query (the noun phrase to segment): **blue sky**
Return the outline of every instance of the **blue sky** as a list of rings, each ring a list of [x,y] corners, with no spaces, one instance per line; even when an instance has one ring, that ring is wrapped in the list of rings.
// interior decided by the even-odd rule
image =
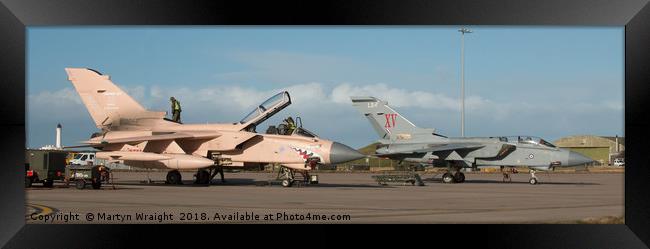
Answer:
[[[64,126],[63,145],[73,145],[88,138],[96,129],[65,74],[64,67],[89,67],[106,74],[147,108],[166,111],[169,107],[168,96],[176,96],[183,105],[183,122],[233,122],[242,118],[253,106],[281,90],[289,90],[294,100],[292,105],[262,125],[257,131],[263,131],[286,115],[301,116],[306,127],[322,137],[359,147],[378,139],[366,120],[349,105],[350,95],[373,95],[385,99],[398,111],[418,126],[436,128],[438,133],[453,136],[460,136],[460,34],[457,26],[333,27],[143,27],[28,27],[27,70],[27,101],[28,147],[37,147],[54,143],[54,130],[57,122]],[[548,27],[472,26],[474,32],[465,36],[466,136],[488,136],[526,134],[544,137],[552,141],[563,136],[585,134],[612,136],[624,134],[624,44],[623,27]]]

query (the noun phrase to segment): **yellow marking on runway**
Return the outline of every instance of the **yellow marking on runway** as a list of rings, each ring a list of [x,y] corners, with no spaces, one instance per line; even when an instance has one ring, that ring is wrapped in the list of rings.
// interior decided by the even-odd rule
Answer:
[[[35,215],[34,213],[26,214],[26,219],[29,219],[32,214],[34,214],[34,216],[38,216],[40,215],[44,216],[52,214],[56,212],[56,209],[46,206],[35,204],[26,204],[27,207],[30,207],[36,210]]]

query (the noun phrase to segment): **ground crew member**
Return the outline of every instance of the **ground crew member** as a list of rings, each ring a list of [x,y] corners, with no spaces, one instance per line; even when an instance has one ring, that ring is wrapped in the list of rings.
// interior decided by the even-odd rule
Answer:
[[[221,180],[224,184],[226,182],[224,178],[224,172],[223,167],[218,167],[217,170],[220,175],[221,179]]]
[[[294,120],[290,117],[289,117],[284,120],[287,124],[287,130],[286,135],[291,135],[296,128],[296,126]]]
[[[172,113],[173,114],[172,119],[175,122],[181,123],[180,117],[180,115],[181,109],[180,102],[173,97],[170,97]]]

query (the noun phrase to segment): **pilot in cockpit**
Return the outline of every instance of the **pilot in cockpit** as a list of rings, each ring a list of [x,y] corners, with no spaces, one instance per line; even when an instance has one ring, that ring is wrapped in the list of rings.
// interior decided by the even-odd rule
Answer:
[[[291,116],[289,116],[283,121],[285,122],[287,126],[286,135],[288,135],[292,134],[295,129],[297,128],[295,123]]]

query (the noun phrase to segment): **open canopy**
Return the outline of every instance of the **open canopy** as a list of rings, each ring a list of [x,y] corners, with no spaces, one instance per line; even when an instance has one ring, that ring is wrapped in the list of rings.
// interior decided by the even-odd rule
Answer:
[[[247,124],[247,127],[256,126],[291,104],[290,94],[286,91],[283,91],[266,100],[262,104],[258,106],[247,115],[240,121],[240,124]]]

